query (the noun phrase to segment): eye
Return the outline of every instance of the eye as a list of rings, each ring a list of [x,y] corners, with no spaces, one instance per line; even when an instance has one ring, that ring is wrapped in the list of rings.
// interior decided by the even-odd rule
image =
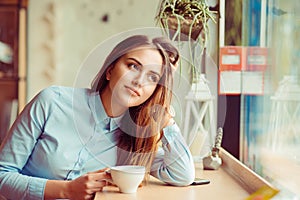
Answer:
[[[140,66],[137,65],[133,63],[130,63],[128,66],[130,69],[138,71],[140,70]]]
[[[148,76],[150,81],[154,83],[158,83],[160,78],[159,77],[159,76],[155,74],[151,74]]]

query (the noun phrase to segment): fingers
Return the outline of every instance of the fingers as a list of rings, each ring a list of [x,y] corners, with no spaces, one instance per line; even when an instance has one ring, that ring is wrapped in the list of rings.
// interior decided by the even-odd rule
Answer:
[[[104,180],[111,179],[111,175],[110,174],[102,173],[94,173],[96,174],[92,174],[91,180],[98,181]]]
[[[94,194],[87,195],[83,198],[86,200],[93,200],[95,196],[95,192]]]
[[[99,173],[104,172],[110,169],[110,168],[107,167],[93,172],[87,172],[90,173]]]
[[[101,181],[95,181],[91,189],[91,192],[95,193],[96,192],[102,191],[103,187],[107,186],[107,181],[103,180]]]
[[[174,108],[171,104],[168,108],[165,108],[166,114],[167,114],[169,118],[171,118],[175,117],[176,113]]]
[[[102,191],[103,187],[107,186],[107,179],[111,179],[111,175],[105,172],[107,169],[106,167],[105,169],[99,170],[95,172],[91,172],[83,175],[71,181],[69,181],[68,188],[68,193],[70,193],[70,199],[93,199],[93,195],[97,192]]]
[[[106,171],[108,168],[104,168],[106,169],[99,170],[95,172],[91,172],[86,174],[85,176],[86,176],[87,181],[89,181],[90,190],[91,188],[93,193],[94,192],[102,191],[103,187],[107,186],[109,184],[107,180],[111,180],[111,176],[108,172],[107,174]]]
[[[86,175],[89,180],[98,181],[109,179],[111,179],[111,175],[108,173],[106,173],[106,171],[108,168],[105,170],[99,170],[94,172],[90,172],[86,174]]]

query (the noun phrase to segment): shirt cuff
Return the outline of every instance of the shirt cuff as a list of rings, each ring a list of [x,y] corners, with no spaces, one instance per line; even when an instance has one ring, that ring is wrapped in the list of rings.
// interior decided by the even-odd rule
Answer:
[[[44,198],[44,191],[47,180],[48,179],[38,178],[32,177],[29,183],[29,199],[32,200],[43,200]]]
[[[175,122],[173,125],[168,126],[163,129],[164,135],[161,140],[163,145],[165,145],[171,143],[175,140],[179,138],[177,137],[182,137],[180,129]]]

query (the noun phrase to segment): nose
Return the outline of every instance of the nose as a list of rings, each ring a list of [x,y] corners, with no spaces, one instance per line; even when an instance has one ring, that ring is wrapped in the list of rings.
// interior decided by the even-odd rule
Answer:
[[[135,87],[141,87],[141,83],[139,79],[134,79],[133,78],[132,83]]]
[[[133,78],[132,83],[133,85],[137,87],[141,87],[143,83],[143,79],[144,77],[143,73],[138,74],[136,77]]]

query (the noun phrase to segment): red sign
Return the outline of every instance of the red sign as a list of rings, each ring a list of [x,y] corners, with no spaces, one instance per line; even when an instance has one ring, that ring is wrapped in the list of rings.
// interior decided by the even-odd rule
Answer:
[[[220,48],[220,52],[219,81],[219,94],[234,95],[244,94],[255,95],[259,95],[263,94],[264,88],[264,72],[268,65],[268,49],[263,47],[257,47],[253,46],[249,47],[235,46],[226,46]]]
[[[243,51],[244,48],[240,46],[227,46],[225,47],[221,47],[220,50],[220,63],[219,70],[223,71],[232,70],[236,71],[235,70],[239,71],[243,69],[244,63],[244,55]]]

